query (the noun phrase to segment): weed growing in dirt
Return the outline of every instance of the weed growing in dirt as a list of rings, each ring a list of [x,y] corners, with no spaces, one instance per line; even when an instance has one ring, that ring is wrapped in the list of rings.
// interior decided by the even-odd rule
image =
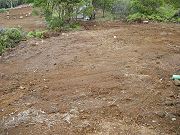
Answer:
[[[44,38],[44,34],[48,31],[41,31],[38,30],[34,31],[30,31],[27,35],[28,38]]]

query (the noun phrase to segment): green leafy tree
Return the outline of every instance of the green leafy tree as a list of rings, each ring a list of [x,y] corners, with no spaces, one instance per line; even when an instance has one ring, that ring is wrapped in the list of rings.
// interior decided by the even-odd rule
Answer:
[[[87,5],[86,10],[83,11],[86,12],[86,13],[90,11],[92,5],[92,1],[90,0],[35,0],[34,2],[34,6],[40,7],[43,11],[47,22],[48,22],[48,25],[52,28],[56,27],[60,27],[64,25],[64,24],[68,24],[70,23],[72,19],[74,19],[76,15],[78,12],[79,7],[83,6],[81,5]]]

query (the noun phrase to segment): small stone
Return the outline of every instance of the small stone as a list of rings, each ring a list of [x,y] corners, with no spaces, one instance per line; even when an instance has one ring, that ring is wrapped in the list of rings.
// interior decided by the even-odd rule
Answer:
[[[35,83],[31,82],[28,84],[31,86],[35,85]]]
[[[115,40],[117,37],[118,36],[114,36]]]
[[[150,22],[148,21],[143,21],[144,24],[148,24]]]
[[[48,89],[48,86],[44,86],[44,89]]]
[[[48,82],[48,79],[44,79],[45,82]]]
[[[102,111],[101,110],[101,114],[104,114],[106,112]]]
[[[83,110],[78,111],[81,113],[85,111]]]
[[[176,118],[172,118],[172,121],[176,121]]]
[[[156,121],[154,120],[151,121],[154,123],[156,123]]]
[[[26,88],[22,86],[21,87],[20,85],[20,89],[23,90]]]
[[[3,111],[4,113],[4,109],[0,109],[2,113]]]
[[[18,17],[21,19],[23,19],[23,16]]]
[[[24,104],[28,107],[32,107],[33,104],[31,103],[26,103]]]
[[[82,116],[81,119],[86,119],[86,116]]]

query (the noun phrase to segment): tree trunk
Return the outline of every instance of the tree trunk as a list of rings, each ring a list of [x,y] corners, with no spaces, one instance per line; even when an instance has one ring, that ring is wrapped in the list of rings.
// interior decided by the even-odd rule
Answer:
[[[10,5],[12,9],[13,7],[13,2],[14,1],[10,0]]]

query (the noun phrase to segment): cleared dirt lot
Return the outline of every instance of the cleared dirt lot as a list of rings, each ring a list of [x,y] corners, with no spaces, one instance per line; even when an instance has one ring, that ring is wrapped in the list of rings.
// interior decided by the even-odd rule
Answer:
[[[150,24],[146,25],[140,24],[129,25],[116,22],[109,22],[101,24],[93,23],[84,26],[87,30],[65,33],[57,37],[53,37],[45,40],[31,40],[23,42],[16,48],[12,51],[7,53],[1,58],[0,67],[0,118],[1,134],[16,135],[113,135],[179,135],[180,131],[180,88],[174,85],[170,79],[171,75],[176,71],[180,69],[180,25],[170,24]]]

